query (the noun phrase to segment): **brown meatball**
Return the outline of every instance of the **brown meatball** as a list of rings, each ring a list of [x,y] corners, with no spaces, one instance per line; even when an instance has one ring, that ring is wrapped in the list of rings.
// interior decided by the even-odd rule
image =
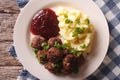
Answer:
[[[70,70],[66,70],[64,67],[63,69],[62,67],[61,72],[66,75],[67,74],[69,74],[73,72]]]
[[[37,57],[41,64],[42,63],[43,64],[47,62],[47,52],[44,50],[39,50],[37,54]]]
[[[32,40],[31,45],[32,47],[38,49],[42,49],[41,43],[42,44],[45,40],[46,39],[40,36],[35,36]]]
[[[61,39],[60,39],[56,37],[53,37],[48,40],[48,44],[52,47],[54,46],[55,42],[60,43],[58,44],[62,44],[62,43]]]
[[[63,50],[62,51],[65,56],[68,54],[69,54],[69,50],[68,49],[65,49]]]
[[[53,62],[53,63],[56,62],[60,61],[63,56],[63,53],[57,48],[53,47],[49,49],[47,53],[47,57],[48,61]]]
[[[84,59],[83,55],[80,55],[78,58],[78,64],[80,65],[84,63]]]
[[[78,61],[79,58],[75,55],[71,54],[70,54],[66,55],[66,56],[63,60],[63,70],[67,72],[65,73],[69,72],[68,73],[73,71],[74,69],[78,68],[79,63],[78,65],[79,62]]]
[[[45,64],[45,68],[49,71],[53,73],[60,73],[60,69],[61,71],[60,67],[61,68],[60,66],[56,66],[56,64],[51,62],[49,62]]]

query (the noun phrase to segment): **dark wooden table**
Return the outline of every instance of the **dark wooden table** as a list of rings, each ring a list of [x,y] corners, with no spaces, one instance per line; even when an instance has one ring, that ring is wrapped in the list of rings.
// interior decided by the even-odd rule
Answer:
[[[18,7],[16,3],[16,0],[0,0],[0,80],[16,80],[17,76],[19,75],[19,71],[20,71],[22,67],[20,63],[14,58],[9,55],[8,52],[8,48],[9,48],[12,43],[13,45],[13,30],[16,19],[19,13],[20,12]]]

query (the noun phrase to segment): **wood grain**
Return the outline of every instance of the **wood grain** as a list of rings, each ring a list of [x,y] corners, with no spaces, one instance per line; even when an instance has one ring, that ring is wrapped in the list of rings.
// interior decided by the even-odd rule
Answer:
[[[17,60],[8,54],[8,50],[11,44],[13,44],[13,30],[15,22],[20,11],[16,3],[16,0],[0,0],[0,80],[16,80],[16,79],[19,74],[19,69],[20,71],[22,67],[21,64],[17,61],[19,60]]]
[[[0,66],[19,66],[17,65],[21,66],[21,64],[17,61],[19,60],[17,60],[8,54],[8,49],[12,43],[12,42],[7,41],[5,42],[0,42]]]
[[[16,3],[16,0],[0,0],[0,13],[6,13],[10,14],[19,13],[19,9]]]
[[[17,18],[18,14],[13,14],[3,13],[5,14],[0,14],[0,56],[1,54],[0,59],[0,64],[1,66],[4,65],[8,66],[9,64],[9,66],[14,65],[12,66],[17,65],[21,63],[17,63],[19,62],[15,60],[15,59],[8,55],[8,50],[11,44],[13,44],[13,30],[15,22]]]
[[[19,73],[22,67],[18,66],[3,66],[1,67],[0,65],[0,80],[16,80],[18,75],[19,75]]]
[[[13,40],[13,30],[15,22],[17,18],[18,14],[13,14],[3,13],[5,14],[0,14],[0,42],[4,42],[8,41],[12,42]]]

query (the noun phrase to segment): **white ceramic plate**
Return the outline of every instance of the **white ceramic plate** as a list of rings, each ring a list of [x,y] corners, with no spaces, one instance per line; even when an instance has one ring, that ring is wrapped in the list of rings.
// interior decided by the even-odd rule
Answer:
[[[31,0],[22,10],[16,22],[14,30],[14,41],[15,47],[17,54],[18,57],[20,61],[27,70],[36,77],[42,80],[79,80],[85,78],[91,74],[99,67],[103,60],[106,54],[108,48],[109,40],[109,35],[108,26],[105,18],[102,12],[101,11],[92,0]],[[39,63],[34,55],[34,54],[31,49],[29,45],[30,45],[30,33],[29,26],[32,19],[35,14],[40,10],[44,8],[55,8],[59,6],[70,7],[81,10],[82,12],[88,15],[92,24],[94,25],[96,33],[95,34],[93,44],[92,51],[88,57],[87,58],[84,64],[81,66],[78,74],[74,74],[66,76],[57,76],[51,73],[47,70],[45,69],[43,65],[39,64]]]

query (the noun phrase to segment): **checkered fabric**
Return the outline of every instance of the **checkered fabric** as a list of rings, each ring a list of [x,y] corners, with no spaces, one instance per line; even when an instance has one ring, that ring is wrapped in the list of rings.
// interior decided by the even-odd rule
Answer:
[[[120,0],[93,0],[98,6],[101,9],[105,16],[107,20],[109,26],[110,38],[110,43],[108,51],[106,56],[104,60],[98,69],[91,75],[84,80],[120,80]],[[33,76],[27,71],[24,68],[20,73],[19,77],[18,75],[18,80],[40,80],[38,79]],[[17,0],[17,2],[20,8],[23,8],[25,5],[29,0]],[[12,45],[9,50],[10,56],[11,54],[14,58],[15,57],[17,56],[14,49],[14,46]]]

